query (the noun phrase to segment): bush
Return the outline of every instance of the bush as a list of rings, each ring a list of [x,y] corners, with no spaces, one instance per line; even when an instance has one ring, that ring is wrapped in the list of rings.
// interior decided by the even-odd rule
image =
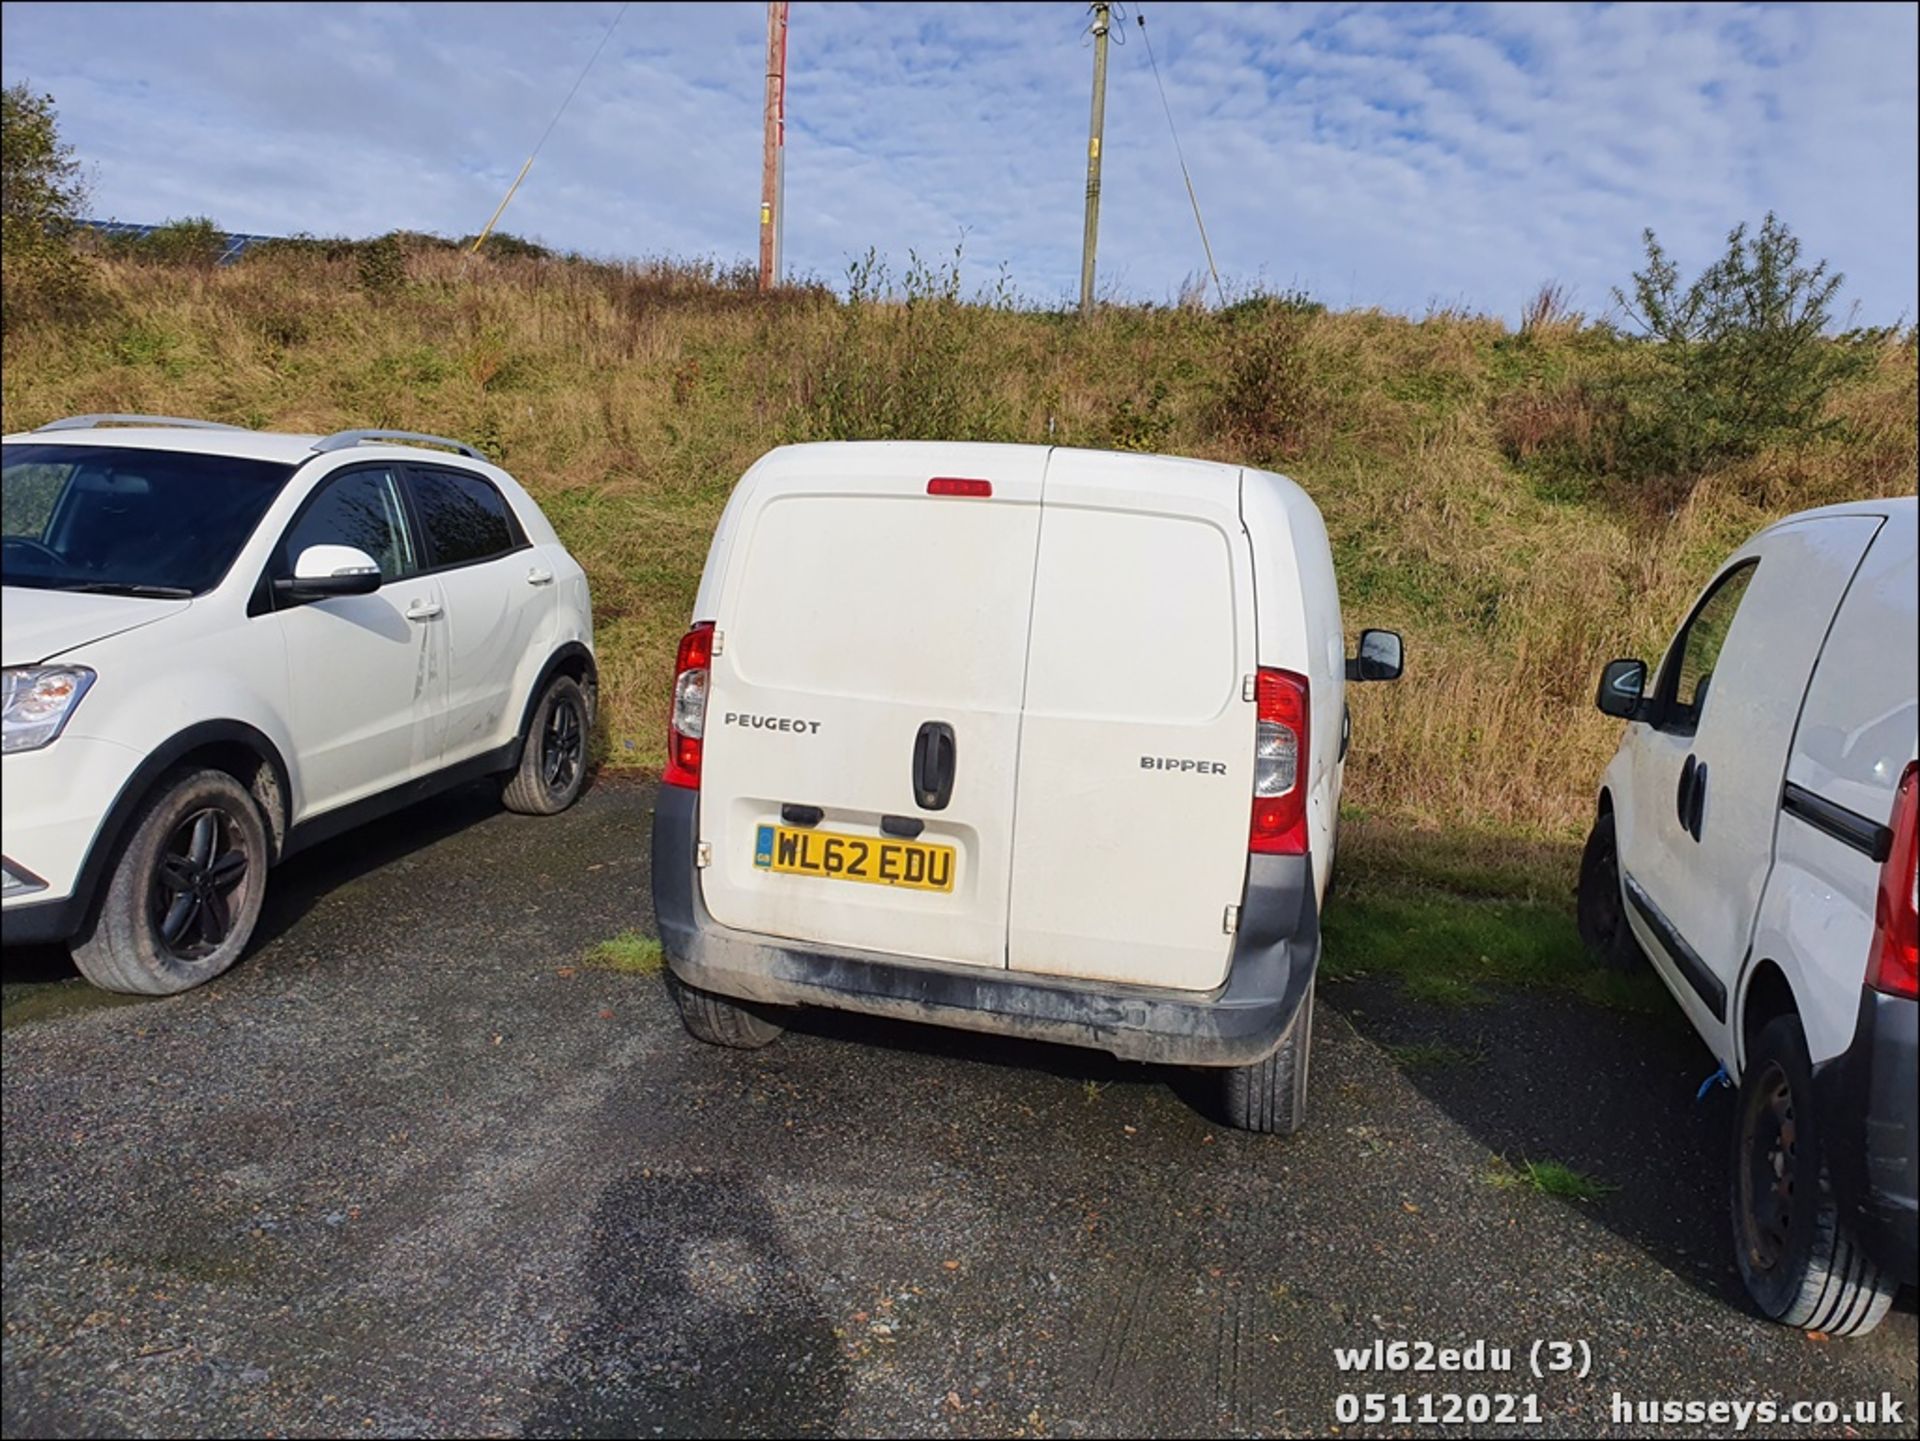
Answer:
[[[106,244],[110,251],[154,263],[212,269],[225,253],[228,243],[226,233],[209,217],[193,217],[169,221],[138,237],[112,237]]]
[[[885,263],[872,251],[848,268],[848,299],[842,311],[839,334],[817,379],[805,386],[806,401],[796,439],[1004,439],[1005,424],[992,389],[979,383],[984,367],[970,358],[996,311],[992,305],[962,300],[960,248],[948,260],[931,264],[911,251],[909,265],[897,287]]]
[[[1222,313],[1228,324],[1224,376],[1217,403],[1217,425],[1252,458],[1263,462],[1299,456],[1307,447],[1309,431],[1321,407],[1305,344],[1316,311],[1308,305],[1292,303],[1288,297],[1259,297],[1239,303]]]
[[[356,258],[359,284],[367,292],[381,294],[399,290],[406,281],[406,259],[400,235],[396,232],[368,242],[359,248]]]
[[[1842,422],[1827,412],[1833,388],[1872,365],[1870,347],[1828,337],[1832,302],[1844,278],[1821,261],[1807,267],[1800,262],[1800,241],[1770,212],[1752,237],[1744,224],[1730,232],[1725,255],[1686,286],[1650,229],[1644,233],[1648,266],[1633,276],[1632,296],[1616,289],[1615,299],[1644,332],[1645,362],[1621,367],[1610,386],[1620,405],[1618,463],[1634,479],[1668,478],[1688,485],[1706,472],[1777,445],[1801,446],[1837,431]]]
[[[79,321],[109,309],[91,261],[73,250],[74,221],[86,199],[86,184],[71,148],[59,139],[53,99],[20,83],[0,91],[0,309],[9,328],[44,321]]]
[[[0,253],[14,260],[68,247],[75,219],[86,199],[87,188],[71,147],[60,140],[52,95],[35,95],[23,81],[0,91]]]

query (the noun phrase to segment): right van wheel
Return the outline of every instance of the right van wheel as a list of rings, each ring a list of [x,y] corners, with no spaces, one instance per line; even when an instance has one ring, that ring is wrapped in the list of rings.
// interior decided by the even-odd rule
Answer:
[[[1782,1324],[1839,1336],[1863,1335],[1877,1326],[1889,1309],[1897,1286],[1861,1248],[1841,1220],[1829,1181],[1804,1034],[1797,1016],[1785,1015],[1768,1022],[1755,1042],[1739,1089],[1732,1159],[1731,1198],[1737,1267],[1750,1294],[1765,1315]]]
[[[684,1027],[690,1035],[704,1043],[736,1049],[760,1049],[783,1035],[784,1027],[767,1018],[759,1008],[687,984],[679,979],[669,966],[666,970],[667,986],[677,1005]]]
[[[1621,970],[1635,969],[1644,963],[1644,956],[1626,920],[1613,813],[1609,811],[1598,816],[1584,848],[1580,866],[1576,911],[1578,933],[1590,953],[1606,967]]]
[[[1279,1046],[1266,1058],[1250,1065],[1225,1069],[1222,1073],[1222,1101],[1225,1120],[1235,1128],[1263,1134],[1293,1134],[1303,1125],[1308,1076],[1314,995],[1312,981]]]

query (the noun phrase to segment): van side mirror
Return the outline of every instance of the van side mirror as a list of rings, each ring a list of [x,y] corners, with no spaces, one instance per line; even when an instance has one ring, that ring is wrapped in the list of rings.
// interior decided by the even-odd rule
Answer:
[[[356,547],[332,544],[320,544],[306,547],[296,559],[293,576],[274,580],[274,588],[277,593],[299,600],[323,599],[337,596],[370,594],[378,590],[383,581],[378,566],[371,556]]]
[[[1346,661],[1346,679],[1357,682],[1399,680],[1403,669],[1403,644],[1401,636],[1395,631],[1381,629],[1368,629],[1361,632],[1357,654]]]
[[[1604,669],[1595,698],[1596,707],[1605,714],[1630,721],[1644,718],[1645,710],[1643,695],[1648,673],[1647,663],[1636,659],[1618,659],[1608,663]]]

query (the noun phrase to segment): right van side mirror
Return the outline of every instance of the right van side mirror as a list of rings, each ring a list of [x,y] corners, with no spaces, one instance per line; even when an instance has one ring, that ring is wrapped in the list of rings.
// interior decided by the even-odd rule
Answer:
[[[1346,679],[1355,682],[1390,681],[1399,679],[1403,670],[1403,640],[1397,632],[1381,629],[1366,629],[1361,633],[1356,655],[1346,661]]]
[[[1644,718],[1643,695],[1648,673],[1647,663],[1637,659],[1618,659],[1608,663],[1603,670],[1594,702],[1601,712],[1610,716],[1631,721]]]

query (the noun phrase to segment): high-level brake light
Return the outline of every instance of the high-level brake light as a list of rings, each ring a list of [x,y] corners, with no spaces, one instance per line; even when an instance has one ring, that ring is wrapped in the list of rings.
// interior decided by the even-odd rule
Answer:
[[[931,496],[979,498],[990,498],[993,492],[991,480],[950,477],[933,477],[927,482],[926,493]]]

